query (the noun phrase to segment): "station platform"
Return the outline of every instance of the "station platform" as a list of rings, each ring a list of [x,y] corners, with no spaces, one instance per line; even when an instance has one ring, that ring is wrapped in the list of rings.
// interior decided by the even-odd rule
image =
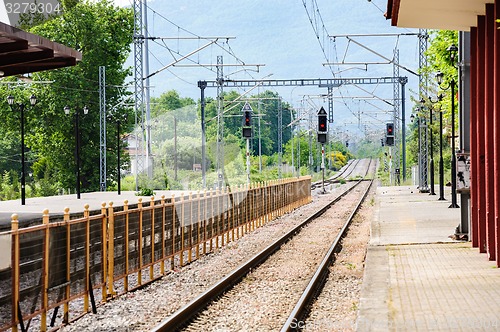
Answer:
[[[403,186],[399,187],[377,187],[376,205],[371,227],[371,239],[367,251],[363,284],[356,327],[356,331],[500,331],[500,269],[495,268],[495,262],[488,261],[486,254],[480,254],[478,248],[472,248],[470,242],[459,242],[450,238],[460,221],[460,209],[447,208],[450,204],[450,194],[446,192],[447,201],[438,201],[438,196],[431,196],[426,193],[419,193],[415,187]]]
[[[137,204],[139,199],[142,198],[143,203],[150,203],[151,196],[136,196],[136,191],[122,191],[120,195],[115,192],[101,192],[81,193],[79,200],[75,194],[43,197],[26,198],[25,205],[21,205],[21,200],[0,201],[0,230],[6,230],[10,229],[11,219],[12,214],[17,213],[20,227],[24,227],[34,222],[40,223],[44,210],[48,208],[50,216],[62,216],[66,207],[70,208],[70,213],[82,213],[86,204],[89,204],[89,211],[100,211],[103,203],[113,202],[115,206],[123,206],[126,199],[131,204]],[[173,194],[177,197],[183,194],[189,194],[185,191],[155,191],[155,199],[159,200],[163,194],[167,198],[171,198]]]

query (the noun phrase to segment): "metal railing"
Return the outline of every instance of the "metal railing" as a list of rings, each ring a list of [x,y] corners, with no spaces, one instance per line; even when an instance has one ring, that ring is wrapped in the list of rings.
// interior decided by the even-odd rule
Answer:
[[[126,200],[123,206],[115,207],[113,203],[102,204],[101,212],[91,216],[87,204],[82,218],[71,219],[69,209],[65,208],[63,221],[49,223],[49,210],[43,211],[42,225],[19,229],[17,215],[13,214],[11,231],[0,233],[0,249],[11,247],[11,259],[0,259],[0,330],[27,330],[32,323],[44,332],[59,319],[64,324],[90,311],[96,312],[96,304],[145,285],[159,278],[174,269],[188,264],[202,255],[215,250],[274,219],[294,209],[311,201],[311,177],[292,178],[223,190],[199,192],[179,197],[161,197],[160,201],[152,197],[150,202],[143,202],[140,198],[137,204],[131,205]]]

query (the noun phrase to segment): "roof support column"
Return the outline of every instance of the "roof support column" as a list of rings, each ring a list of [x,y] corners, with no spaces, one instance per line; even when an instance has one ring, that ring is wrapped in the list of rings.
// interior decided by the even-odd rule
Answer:
[[[478,157],[478,165],[477,170],[479,174],[477,186],[477,191],[479,204],[478,209],[479,233],[479,250],[482,254],[486,252],[486,200],[485,193],[486,189],[485,184],[485,137],[484,135],[485,123],[484,113],[485,89],[485,17],[485,15],[478,16],[478,35],[477,52],[476,56],[477,60],[477,102],[476,106],[478,113],[476,124],[477,140],[476,144]]]
[[[494,104],[493,121],[494,131],[493,135],[494,149],[494,166],[493,164],[494,172],[494,206],[495,214],[494,219],[495,229],[496,249],[495,247],[496,263],[497,267],[500,267],[500,48],[500,35],[499,24],[494,22],[494,49],[493,53],[494,97]],[[495,13],[494,17],[500,17],[500,0],[495,0]]]
[[[485,59],[485,105],[484,109],[485,129],[484,135],[485,137],[485,161],[486,221],[487,251],[489,260],[495,260],[495,231],[494,218],[495,214],[494,205],[494,152],[493,117],[494,115],[493,106],[494,85],[492,72],[493,66],[494,38],[495,28],[494,4],[486,4]]]
[[[479,175],[478,169],[479,165],[479,157],[477,145],[477,138],[478,134],[476,129],[478,115],[477,117],[478,107],[477,101],[478,87],[478,69],[478,48],[477,44],[478,40],[476,27],[471,27],[470,33],[471,37],[471,80],[470,87],[471,91],[470,96],[470,104],[471,108],[470,113],[470,139],[471,145],[470,149],[471,171],[471,181],[470,185],[471,201],[471,227],[470,231],[471,237],[472,247],[478,248],[479,238],[479,202],[478,197]]]

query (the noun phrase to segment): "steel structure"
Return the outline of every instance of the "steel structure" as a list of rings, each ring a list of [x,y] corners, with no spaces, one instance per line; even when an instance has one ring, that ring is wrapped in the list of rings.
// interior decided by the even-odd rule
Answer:
[[[392,163],[393,167],[391,171],[391,177],[394,181],[398,186],[400,183],[400,178],[401,168],[399,148],[400,141],[399,134],[400,127],[399,120],[403,118],[400,115],[400,91],[398,86],[395,83],[393,86],[393,102],[394,112],[393,116],[394,130],[394,143],[395,149],[392,150]],[[394,52],[393,65],[393,73],[394,77],[399,77],[399,51],[397,48]]]
[[[100,130],[100,191],[106,191],[106,171],[107,167],[106,158],[106,92],[105,94],[106,89],[105,87],[106,83],[105,70],[105,66],[99,66],[99,98],[100,114],[99,118]]]
[[[217,156],[216,160],[217,174],[217,188],[223,188],[224,180],[224,123],[223,114],[224,110],[223,95],[223,85],[224,81],[223,74],[223,56],[217,56],[217,122]],[[205,159],[204,156],[201,158]]]
[[[402,133],[403,137],[403,170],[406,171],[405,154],[406,147],[404,142],[405,138],[404,121],[405,86],[408,81],[408,77],[399,77],[399,67],[394,65],[396,75],[393,77],[378,77],[342,78],[314,79],[273,79],[251,80],[232,80],[223,78],[223,70],[222,57],[217,57],[217,79],[214,81],[199,81],[198,86],[201,91],[202,119],[202,130],[204,133],[204,111],[205,99],[204,92],[205,88],[217,88],[218,111],[217,152],[217,163],[218,183],[219,187],[223,182],[223,117],[223,98],[222,93],[224,87],[233,88],[243,88],[259,86],[268,87],[301,86],[316,86],[330,89],[344,85],[373,84],[393,84],[395,93],[394,97],[395,101],[394,104],[395,110],[394,114],[395,124],[402,118],[403,125],[403,129]],[[399,88],[398,84],[400,84],[402,93],[401,100],[403,107],[403,116],[399,118]],[[206,160],[205,153],[205,149],[202,149],[202,160]],[[203,183],[205,183],[205,172],[202,172]],[[398,153],[398,168],[399,166],[399,150]],[[280,115],[277,120],[280,121],[281,117]],[[282,125],[280,127],[282,134]],[[204,146],[204,142],[202,142],[202,147]]]
[[[144,143],[143,141],[145,128],[144,125],[144,92],[143,69],[143,48],[144,44],[143,21],[143,13],[142,0],[134,0],[133,8],[134,10],[134,33],[133,37],[134,45],[134,75],[135,125],[136,130],[135,135],[136,144],[135,149],[136,165],[135,174],[136,190],[139,190],[138,175],[144,171],[143,148]]]
[[[427,118],[423,112],[418,116],[419,134],[419,191],[422,193],[429,193],[428,176],[428,123]],[[419,68],[421,69],[427,67],[427,58],[425,53],[427,49],[428,35],[426,29],[419,29]],[[420,100],[427,99],[428,76],[423,74],[419,75],[419,92]]]

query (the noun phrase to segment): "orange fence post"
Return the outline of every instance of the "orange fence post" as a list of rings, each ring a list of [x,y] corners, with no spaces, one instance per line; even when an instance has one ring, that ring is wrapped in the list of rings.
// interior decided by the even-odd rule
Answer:
[[[126,292],[128,291],[129,265],[129,225],[128,200],[124,200],[124,202],[123,211],[126,212],[125,217],[125,230],[124,234],[125,238],[124,241],[125,249],[125,266],[124,291]]]
[[[43,212],[43,224],[45,227],[44,243],[43,264],[43,278],[42,301],[41,326],[40,331],[46,331],[47,327],[47,321],[48,299],[48,294],[49,282],[48,278],[49,268],[49,254],[50,242],[49,217],[49,210],[45,209]]]
[[[203,223],[203,254],[206,254],[207,244],[207,191],[205,188],[203,198],[204,202],[203,207],[204,205],[203,214],[203,219],[202,217]]]
[[[200,192],[198,189],[197,196],[197,217],[196,215],[197,223],[197,232],[196,251],[196,259],[199,259],[200,255],[201,227],[201,207],[200,196]]]
[[[107,217],[105,217],[102,222],[102,264],[103,268],[102,275],[102,301],[105,302],[107,301],[107,275],[108,277],[107,267],[108,265],[106,260],[108,256],[107,249]],[[101,205],[101,214],[105,216],[107,215],[106,203],[104,201]]]
[[[11,217],[12,245],[13,252],[12,261],[12,320],[13,324],[12,331],[17,332],[18,328],[17,324],[19,323],[18,316],[18,308],[20,287],[19,283],[20,265],[20,256],[19,237],[18,230],[19,226],[18,215],[13,213]]]
[[[113,202],[110,201],[108,204],[108,211],[107,215],[108,227],[108,235],[107,239],[108,249],[108,268],[107,270],[108,274],[107,278],[108,290],[108,296],[115,296],[114,285],[114,231],[115,227],[114,220],[114,213]]]
[[[150,280],[153,280],[154,278],[155,251],[155,235],[154,231],[155,227],[155,220],[154,197],[153,195],[150,199],[150,207],[154,207],[151,211],[151,264],[149,270]]]
[[[171,270],[174,270],[175,265],[175,261],[176,245],[175,247],[176,241],[176,230],[175,226],[176,214],[175,200],[175,196],[173,193],[171,197],[172,209],[172,247],[171,266]]]
[[[138,201],[139,218],[138,235],[138,246],[139,252],[138,263],[139,267],[138,274],[138,285],[142,285],[142,268],[143,264],[142,253],[142,246],[143,240],[142,242],[143,230],[143,211],[142,198],[139,198]]]
[[[165,197],[163,194],[161,197],[161,201],[162,221],[162,225],[161,230],[162,228],[161,239],[162,243],[161,248],[162,255],[161,253],[160,271],[161,275],[165,275],[164,261],[165,259],[165,235],[166,231],[165,226]]]
[[[181,245],[179,259],[180,257],[180,267],[183,267],[184,265],[183,261],[184,257],[184,251],[185,231],[185,225],[184,221],[185,213],[184,200],[184,196],[182,195],[180,199],[181,205],[181,216],[180,220],[181,238]]]
[[[193,205],[192,192],[189,192],[188,200],[189,204],[189,217],[188,221],[189,225],[188,231],[189,236],[188,255],[188,262],[191,263],[192,261],[192,249],[193,245],[192,236],[193,226],[192,228],[193,220],[193,215],[192,211]]]
[[[70,218],[69,209],[67,206],[64,210],[64,220],[66,224],[66,251],[67,249],[66,256],[66,280],[67,284],[65,288],[65,292],[66,292],[65,296],[66,298],[63,307],[63,323],[69,323],[69,308],[70,288],[71,272],[70,274],[71,268],[71,240],[70,222],[69,224]]]
[[[90,235],[89,204],[85,204],[84,209],[84,218],[86,218],[85,225],[85,284],[84,307],[83,309],[86,314],[89,309],[89,292],[92,291],[89,287],[90,275]]]

